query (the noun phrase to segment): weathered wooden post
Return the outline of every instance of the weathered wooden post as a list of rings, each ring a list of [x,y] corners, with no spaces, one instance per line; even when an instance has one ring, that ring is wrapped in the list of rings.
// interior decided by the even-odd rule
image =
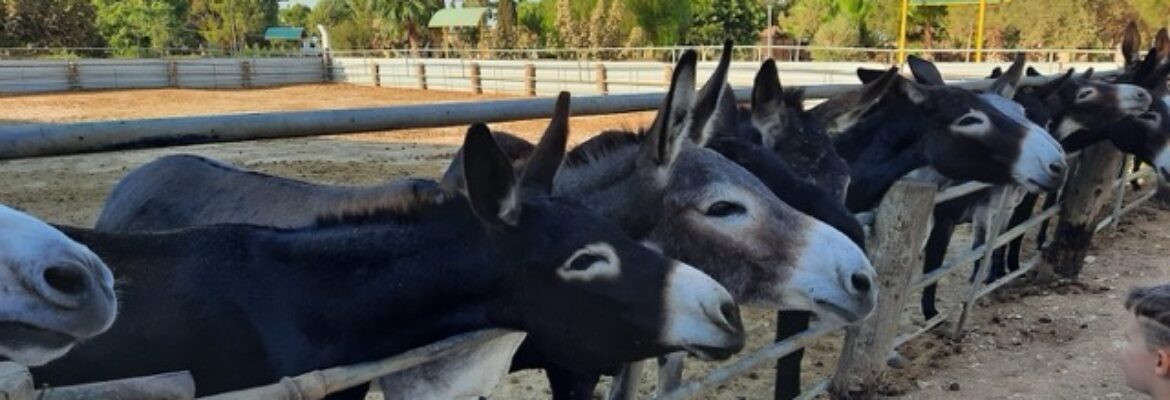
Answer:
[[[1109,185],[1116,180],[1116,167],[1121,161],[1121,153],[1111,144],[1106,142],[1089,147],[1082,151],[1078,165],[1069,180],[1064,191],[1064,203],[1059,214],[1059,219],[1050,245],[1043,253],[1042,263],[1038,267],[1038,280],[1051,280],[1054,272],[1064,278],[1076,278],[1083,267],[1084,259],[1095,232],[1095,228],[1100,210],[1111,192]]]
[[[179,88],[179,83],[178,62],[174,60],[168,60],[167,65],[167,73],[168,85],[173,88]]]
[[[605,65],[598,61],[595,65],[595,73],[596,85],[598,93],[602,95],[609,95],[608,85],[607,72]]]
[[[876,212],[873,239],[869,246],[869,257],[877,272],[878,298],[874,314],[860,324],[848,327],[841,358],[831,383],[830,392],[835,399],[869,399],[875,396],[878,384],[885,371],[887,357],[897,337],[900,318],[916,269],[922,265],[922,252],[929,229],[937,186],[924,182],[903,180],[896,183],[886,194]]]
[[[418,81],[418,86],[420,90],[427,90],[428,86],[427,85],[426,68],[425,64],[420,62],[416,64],[416,71],[415,71]]]
[[[381,87],[380,65],[375,62],[369,65],[369,73],[371,77],[371,81],[374,87]]]
[[[529,96],[536,96],[536,70],[534,64],[530,63],[526,63],[524,67],[524,72],[525,94]]]
[[[244,88],[252,88],[252,65],[250,61],[245,60],[240,62],[241,82],[241,86]]]
[[[0,399],[7,400],[31,400],[35,399],[35,389],[31,374],[26,368],[18,364],[11,362],[0,362]]]
[[[469,65],[470,73],[470,80],[472,92],[475,94],[483,94],[481,68],[480,63],[474,62]]]
[[[66,75],[68,86],[70,90],[81,90],[81,81],[80,77],[79,66],[77,62],[70,60],[66,62]]]

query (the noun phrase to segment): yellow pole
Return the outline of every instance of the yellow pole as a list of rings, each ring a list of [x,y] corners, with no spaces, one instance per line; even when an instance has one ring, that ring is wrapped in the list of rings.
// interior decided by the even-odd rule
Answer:
[[[908,6],[909,0],[902,0],[901,9],[901,19],[898,42],[898,52],[897,63],[900,65],[904,63],[906,59],[906,43],[908,11]]]
[[[984,25],[987,0],[980,0],[979,5],[977,25],[975,36],[976,34],[975,43],[975,62],[983,62],[983,57],[982,51],[983,47],[983,43]]]

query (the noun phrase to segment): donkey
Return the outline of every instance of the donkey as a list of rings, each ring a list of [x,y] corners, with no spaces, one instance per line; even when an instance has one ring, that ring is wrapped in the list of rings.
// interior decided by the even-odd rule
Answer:
[[[929,166],[945,178],[955,180],[971,180],[994,184],[1016,183],[1033,192],[1057,186],[1063,179],[1066,167],[1064,155],[1059,146],[1044,130],[1005,114],[992,104],[999,96],[978,94],[958,87],[923,85],[895,75],[893,85],[884,99],[857,122],[833,138],[838,153],[850,163],[852,177],[845,204],[856,212],[870,210],[894,182],[914,170]],[[873,82],[893,71],[858,70],[863,82]],[[912,57],[919,65],[930,65],[928,61]]]
[[[321,368],[380,359],[455,334],[492,327],[522,330],[540,338],[541,351],[589,368],[685,349],[703,358],[722,359],[743,348],[744,334],[735,302],[718,283],[689,265],[670,260],[630,239],[620,229],[577,202],[551,193],[567,138],[567,121],[562,118],[551,126],[519,179],[483,124],[472,125],[464,141],[467,196],[451,192],[430,181],[407,181],[402,191],[377,203],[336,209],[305,228],[284,229],[242,225],[207,226],[161,233],[109,233],[64,227],[70,236],[88,245],[109,262],[123,283],[123,315],[108,333],[76,349],[60,362],[33,371],[38,380],[56,385],[185,369],[192,371],[201,395],[275,382],[278,378]],[[356,388],[333,398],[362,398],[365,388]]]
[[[99,257],[86,247],[66,237],[62,232],[35,218],[0,204],[0,360],[9,360],[28,366],[41,366],[67,353],[78,343],[100,334],[108,329],[114,322],[117,309],[111,272]]]

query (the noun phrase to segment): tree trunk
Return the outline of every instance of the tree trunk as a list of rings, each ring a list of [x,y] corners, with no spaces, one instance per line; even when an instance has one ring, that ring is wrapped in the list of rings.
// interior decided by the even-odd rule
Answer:
[[[1102,206],[1112,193],[1111,185],[1116,179],[1118,166],[1122,159],[1121,153],[1109,143],[1101,143],[1085,149],[1076,169],[1065,188],[1064,201],[1053,237],[1053,241],[1043,253],[1043,266],[1065,278],[1077,278],[1083,268],[1085,256],[1091,243]]]

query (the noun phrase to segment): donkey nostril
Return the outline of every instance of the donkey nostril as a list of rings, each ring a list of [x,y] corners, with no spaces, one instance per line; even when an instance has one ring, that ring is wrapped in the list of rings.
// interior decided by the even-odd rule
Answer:
[[[1065,163],[1061,162],[1055,162],[1048,165],[1051,172],[1057,174],[1064,174],[1067,167]]]
[[[43,278],[50,288],[67,295],[76,296],[85,292],[87,280],[84,271],[77,267],[67,266],[54,266],[46,269],[43,274]]]
[[[868,292],[871,288],[871,280],[868,275],[860,273],[854,273],[851,277],[851,283],[855,289],[859,292],[863,293]]]
[[[739,312],[739,310],[735,303],[727,302],[720,305],[720,311],[724,320],[728,323],[733,330],[738,332],[743,330],[743,326]]]

